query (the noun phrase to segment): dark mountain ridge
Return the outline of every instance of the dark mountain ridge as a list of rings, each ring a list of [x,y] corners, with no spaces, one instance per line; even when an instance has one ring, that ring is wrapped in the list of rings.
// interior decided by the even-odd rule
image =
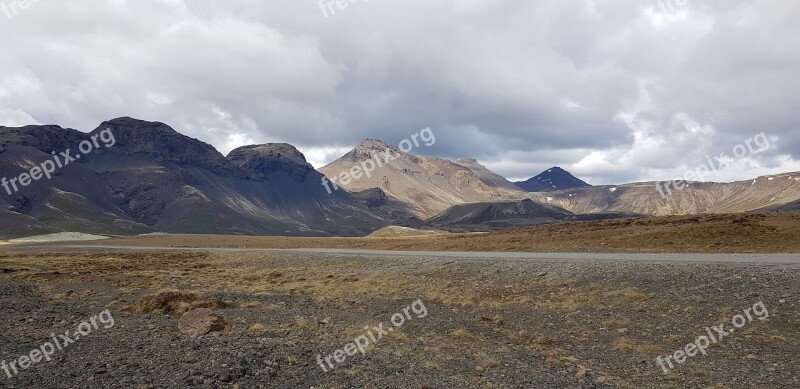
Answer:
[[[60,152],[69,149],[74,155],[78,144],[107,129],[111,130],[116,142],[111,148],[100,147],[57,171],[51,180],[39,180],[11,195],[0,193],[0,215],[10,222],[0,227],[0,235],[10,236],[71,230],[86,232],[126,234],[151,231],[201,233],[294,235],[363,235],[387,225],[400,222],[392,217],[403,217],[402,212],[391,215],[387,209],[372,209],[344,190],[330,195],[321,186],[322,175],[311,167],[299,151],[288,145],[265,145],[240,148],[226,158],[208,144],[182,135],[163,123],[142,121],[125,117],[105,122],[89,134],[56,126],[30,126],[19,128],[0,128],[0,175],[13,178],[50,158],[52,151]]]

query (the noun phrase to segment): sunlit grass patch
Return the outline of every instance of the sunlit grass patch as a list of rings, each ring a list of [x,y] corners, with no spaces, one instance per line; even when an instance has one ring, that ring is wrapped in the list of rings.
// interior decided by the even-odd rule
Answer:
[[[653,355],[657,354],[663,350],[663,348],[656,345],[643,343],[642,344],[638,344],[628,338],[618,338],[613,342],[613,346],[614,350],[621,351],[632,352],[636,354],[643,355]]]

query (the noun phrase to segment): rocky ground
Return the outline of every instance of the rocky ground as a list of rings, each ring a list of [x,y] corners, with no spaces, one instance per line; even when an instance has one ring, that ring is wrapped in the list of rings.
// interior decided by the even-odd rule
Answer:
[[[739,388],[795,388],[800,386],[800,309],[800,270],[797,266],[612,263],[528,263],[517,261],[442,258],[354,257],[319,254],[164,252],[120,252],[23,249],[7,245],[0,253],[0,360],[10,362],[49,341],[51,334],[73,333],[80,323],[108,309],[115,322],[111,328],[101,325],[63,350],[10,378],[0,369],[0,386],[7,388],[75,388],[94,387],[175,388]],[[769,312],[768,320],[756,319],[708,350],[708,355],[691,357],[666,375],[655,361],[656,356],[671,354],[706,332],[705,327],[731,322],[732,317],[762,300]],[[318,364],[317,355],[330,355],[380,323],[394,329],[368,348],[365,355],[356,354],[326,373]],[[228,328],[194,338],[178,331],[183,313],[206,307],[224,318]],[[425,305],[425,316],[411,310],[402,326],[394,328],[391,317],[419,299]]]

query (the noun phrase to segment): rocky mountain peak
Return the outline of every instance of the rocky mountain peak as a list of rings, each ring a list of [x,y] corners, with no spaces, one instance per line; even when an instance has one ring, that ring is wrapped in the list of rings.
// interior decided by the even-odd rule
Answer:
[[[472,171],[482,182],[491,187],[504,189],[512,191],[518,191],[521,189],[502,176],[493,172],[474,158],[468,157],[462,157],[455,161],[456,164],[464,167]]]
[[[290,144],[282,143],[271,143],[267,144],[242,146],[230,152],[227,158],[238,165],[235,161],[239,161],[243,158],[251,159],[254,158],[278,158],[293,162],[299,165],[308,164],[305,156],[296,148]]]
[[[85,134],[73,129],[66,129],[56,125],[30,125],[22,127],[0,127],[0,149],[12,144],[36,148],[45,153],[49,153],[52,151],[62,151],[67,149],[76,147],[79,142],[85,138]]]
[[[95,133],[110,129],[116,141],[113,147],[107,148],[105,152],[119,156],[143,156],[152,158],[159,162],[170,162],[185,165],[190,165],[204,168],[216,173],[226,175],[244,175],[241,171],[229,162],[212,146],[199,140],[180,134],[168,125],[158,122],[150,122],[127,117],[123,117],[104,122],[92,132]]]
[[[240,147],[234,150],[226,157],[228,161],[252,174],[260,178],[267,178],[269,175],[281,172],[285,173],[296,178],[302,178],[308,173],[314,169],[307,161],[304,155],[292,145],[281,143],[276,144],[271,144],[253,145]]]
[[[408,155],[401,151],[395,146],[390,145],[380,140],[374,139],[366,139],[358,144],[354,149],[343,157],[353,162],[359,162],[374,158],[373,155],[382,153],[389,149],[393,155],[399,154],[402,155]]]
[[[166,124],[159,122],[150,122],[129,117],[122,117],[110,120],[109,120],[102,123],[99,127],[99,129],[103,129],[104,125],[105,127],[121,129],[125,131],[133,132],[141,134],[150,133],[161,133],[173,135],[181,135],[175,130]]]
[[[376,139],[366,139],[358,144],[354,149],[361,150],[375,150],[377,149],[384,150],[387,148],[396,148],[380,140]]]

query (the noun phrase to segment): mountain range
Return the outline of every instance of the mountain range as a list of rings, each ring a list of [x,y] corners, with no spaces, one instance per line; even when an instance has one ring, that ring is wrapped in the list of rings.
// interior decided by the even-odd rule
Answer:
[[[165,124],[123,117],[105,122],[89,133],[55,126],[0,127],[0,177],[14,178],[45,162],[55,153],[70,149],[108,129],[116,138],[113,147],[96,149],[53,173],[52,178],[35,181],[12,194],[0,189],[0,236],[13,237],[63,231],[109,234],[133,234],[153,232],[264,235],[361,236],[390,225],[457,230],[486,230],[569,220],[700,213],[798,210],[800,206],[800,173],[790,173],[733,183],[693,183],[663,199],[653,183],[637,183],[614,186],[591,186],[556,166],[524,182],[512,183],[469,157],[451,161],[442,158],[414,156],[377,140],[367,140],[330,164],[316,171],[296,148],[287,144],[268,144],[239,147],[225,156],[209,145],[181,134]],[[353,167],[387,150],[395,157],[361,178],[339,183],[339,190],[329,191],[323,183],[352,171]]]

